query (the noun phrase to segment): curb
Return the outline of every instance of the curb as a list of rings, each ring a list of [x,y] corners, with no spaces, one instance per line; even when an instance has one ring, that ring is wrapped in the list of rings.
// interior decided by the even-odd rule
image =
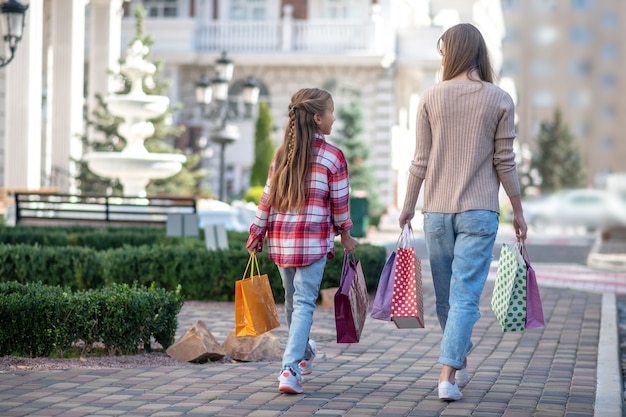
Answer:
[[[621,369],[619,357],[619,341],[615,339],[618,334],[618,319],[615,294],[608,293],[604,293],[602,298],[601,317],[601,325],[599,339],[596,379],[596,394],[594,408],[594,416],[603,417],[620,417],[624,415],[624,398],[623,400]]]

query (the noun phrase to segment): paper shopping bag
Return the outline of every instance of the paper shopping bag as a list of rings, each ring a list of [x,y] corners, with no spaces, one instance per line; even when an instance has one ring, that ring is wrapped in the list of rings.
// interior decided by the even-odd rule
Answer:
[[[270,330],[280,326],[276,307],[272,291],[267,274],[261,275],[258,266],[258,262],[254,253],[252,252],[243,279],[235,282],[235,336],[258,336]],[[247,270],[250,269],[250,276],[246,278]],[[256,264],[257,274],[254,274],[254,267]]]
[[[503,242],[498,264],[496,275],[496,280],[492,296],[491,307],[503,331],[508,332],[523,331],[526,326],[527,302],[527,266],[521,254],[520,248],[517,242],[511,246]]]
[[[536,328],[545,326],[545,322],[543,312],[540,294],[534,268],[530,264],[524,244],[522,243],[521,247],[522,249],[522,256],[527,268],[526,299],[527,304],[526,317],[526,329]]]
[[[387,321],[391,321],[391,310],[394,281],[394,271],[395,267],[396,251],[394,250],[390,255],[387,260],[380,276],[376,293],[370,316],[375,319]]]
[[[345,253],[342,271],[340,286],[335,295],[334,300],[334,305],[337,339],[337,343],[358,343],[364,326],[367,313],[369,306],[369,297],[365,280],[360,261],[356,261],[353,254]]]
[[[411,242],[412,240],[409,226],[405,225],[402,234],[400,247],[396,251],[396,258],[394,272],[394,281],[392,298],[391,315],[392,319],[398,328],[424,328],[423,302],[422,277],[421,272],[421,261],[415,254],[415,250]]]

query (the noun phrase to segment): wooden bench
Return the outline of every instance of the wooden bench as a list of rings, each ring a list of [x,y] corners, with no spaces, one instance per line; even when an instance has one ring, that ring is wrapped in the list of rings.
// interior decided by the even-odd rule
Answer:
[[[190,214],[197,213],[195,197],[187,197],[152,196],[144,197],[126,197],[75,195],[67,194],[30,192],[24,193],[14,192],[14,199],[13,216],[15,220],[15,225],[83,225],[119,227],[126,226],[148,226],[165,227],[169,214]]]

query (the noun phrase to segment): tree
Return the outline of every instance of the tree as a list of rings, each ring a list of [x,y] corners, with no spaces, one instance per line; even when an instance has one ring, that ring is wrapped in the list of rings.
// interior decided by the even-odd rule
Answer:
[[[376,225],[382,213],[383,209],[378,200],[378,196],[374,189],[375,181],[372,174],[373,170],[368,166],[367,161],[369,157],[369,150],[365,142],[360,138],[364,130],[363,125],[363,115],[359,104],[354,101],[347,105],[340,106],[337,112],[337,117],[340,122],[339,127],[335,130],[336,134],[333,138],[334,142],[341,148],[348,163],[350,185],[352,190],[353,195],[363,192],[367,194],[369,206],[368,213],[371,220],[371,224]]]
[[[556,108],[552,122],[542,122],[537,140],[537,151],[531,160],[531,170],[536,168],[541,182],[540,187],[543,192],[551,192],[562,189],[584,187],[586,182],[586,176],[584,171],[581,153],[572,135],[563,123],[561,111]]]
[[[275,146],[272,137],[272,119],[267,102],[261,102],[259,106],[259,114],[256,123],[255,131],[254,162],[250,174],[250,185],[253,187],[263,187],[266,181],[269,168],[275,152]]]
[[[81,139],[85,153],[92,151],[97,152],[120,152],[126,146],[126,140],[118,134],[117,129],[124,120],[109,113],[106,101],[101,95],[96,95],[97,105],[91,115],[85,115],[85,121],[86,129],[99,133],[100,140],[90,140],[86,131]],[[199,153],[188,156],[180,172],[172,177],[165,179],[151,181],[147,188],[147,193],[152,194],[194,195],[202,192],[199,187],[203,173],[197,169],[203,156]],[[171,124],[172,114],[179,107],[170,107],[163,115],[149,121],[154,124],[154,134],[145,140],[144,145],[149,152],[158,153],[170,153],[177,152],[175,148],[163,140],[172,140],[184,132],[184,126]],[[121,185],[117,179],[100,177],[89,170],[87,162],[81,159],[77,162],[79,166],[78,183],[81,193],[122,195],[123,191]],[[145,9],[139,3],[134,10],[136,20],[135,35],[130,44],[139,39],[147,48],[154,44],[154,39],[144,32]],[[143,90],[149,95],[161,95],[166,91],[168,84],[157,79],[162,66],[160,62],[155,62],[156,70],[153,77],[146,77],[143,81]],[[123,87],[118,94],[127,94],[130,90],[130,81],[122,74],[114,74],[122,79]],[[149,51],[143,58],[149,60]],[[124,63],[123,58],[120,63]]]

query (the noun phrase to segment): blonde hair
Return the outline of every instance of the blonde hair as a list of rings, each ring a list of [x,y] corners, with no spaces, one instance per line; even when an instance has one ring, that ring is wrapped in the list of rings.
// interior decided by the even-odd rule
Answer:
[[[315,88],[304,88],[293,94],[288,109],[288,119],[284,134],[283,142],[276,152],[274,163],[274,167],[268,199],[268,205],[280,212],[286,212],[295,208],[299,210],[304,206],[308,197],[310,166],[317,127],[313,117],[317,114],[322,116],[328,108],[332,98],[328,91]]]
[[[481,80],[486,82],[493,83],[495,77],[491,64],[486,44],[482,35],[476,27],[468,23],[462,23],[454,26],[445,31],[438,41],[437,46],[440,51],[442,50],[442,43],[445,48],[445,52],[443,56],[444,67],[443,68],[443,81],[449,80],[461,74],[472,70],[476,70]]]

